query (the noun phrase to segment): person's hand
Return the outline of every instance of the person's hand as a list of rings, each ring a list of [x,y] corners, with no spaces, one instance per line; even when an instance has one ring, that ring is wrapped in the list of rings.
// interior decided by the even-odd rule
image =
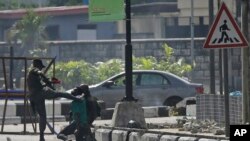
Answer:
[[[60,84],[62,82],[60,80],[54,77],[52,77],[51,80],[52,83],[55,84]]]

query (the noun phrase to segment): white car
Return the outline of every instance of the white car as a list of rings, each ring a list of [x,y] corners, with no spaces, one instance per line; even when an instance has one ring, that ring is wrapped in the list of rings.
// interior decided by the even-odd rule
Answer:
[[[164,105],[169,106],[173,106],[177,103],[183,99],[187,97],[194,97],[198,94],[203,94],[204,89],[202,84],[192,83],[173,74],[168,72],[153,70],[133,70],[133,97],[137,99],[139,103],[143,106],[162,106]],[[104,81],[94,85],[89,85],[91,95],[105,102],[107,108],[113,108],[117,102],[121,101],[126,94],[125,91],[125,72],[121,73],[111,77]],[[69,93],[72,89],[68,91]]]

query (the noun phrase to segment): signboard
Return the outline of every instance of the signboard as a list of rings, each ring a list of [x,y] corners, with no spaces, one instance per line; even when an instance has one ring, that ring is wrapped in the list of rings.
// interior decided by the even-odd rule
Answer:
[[[211,27],[204,45],[204,48],[230,48],[247,47],[248,45],[248,43],[246,39],[242,33],[239,27],[231,14],[228,9],[225,3],[223,2],[218,12],[214,22]]]
[[[89,21],[94,22],[99,22],[112,21],[123,20],[125,17],[125,7],[124,0],[90,0],[89,3]]]

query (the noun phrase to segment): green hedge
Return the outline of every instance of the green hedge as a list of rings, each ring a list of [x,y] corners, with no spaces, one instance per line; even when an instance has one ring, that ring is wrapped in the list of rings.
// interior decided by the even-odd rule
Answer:
[[[62,87],[65,89],[69,89],[79,85],[82,83],[89,84],[94,84],[102,81],[120,72],[124,71],[125,65],[124,61],[120,59],[112,59],[105,62],[98,62],[94,64],[90,64],[83,60],[79,61],[60,62],[56,64],[55,71],[56,69],[56,77],[62,80]],[[175,61],[173,58],[174,50],[166,44],[164,44],[163,49],[165,52],[165,57],[159,60],[152,56],[140,57],[133,57],[133,69],[136,70],[142,69],[151,70],[157,70],[168,71],[181,77],[185,75],[192,70],[191,65],[186,63],[183,58],[181,58]],[[49,72],[50,76],[53,73]]]

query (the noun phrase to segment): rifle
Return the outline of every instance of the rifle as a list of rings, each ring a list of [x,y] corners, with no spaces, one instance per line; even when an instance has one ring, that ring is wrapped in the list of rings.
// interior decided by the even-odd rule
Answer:
[[[50,79],[45,76],[45,75],[41,75],[43,79],[43,80],[47,86],[54,90],[55,90],[54,86],[53,86],[51,81],[49,80]],[[46,74],[53,63],[55,62],[56,56],[50,61],[50,62],[46,68],[43,72],[43,74]]]
[[[56,56],[50,61],[50,62],[46,68],[43,72],[45,75],[49,69],[54,62],[55,62]]]

